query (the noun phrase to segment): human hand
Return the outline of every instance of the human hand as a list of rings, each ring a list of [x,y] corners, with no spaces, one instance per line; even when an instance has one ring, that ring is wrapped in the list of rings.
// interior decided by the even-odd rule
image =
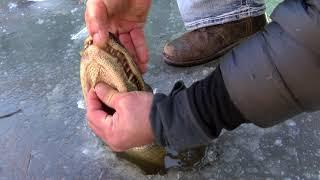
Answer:
[[[103,140],[114,151],[124,151],[131,148],[152,143],[154,139],[154,137],[150,123],[149,118],[153,97],[152,93],[144,92],[136,92],[120,93],[104,83],[100,83],[96,85],[94,91],[92,88],[87,95],[87,115],[88,123],[93,132]],[[109,114],[103,109],[103,103],[116,111],[113,115]]]
[[[148,51],[144,35],[143,27],[147,18],[147,14],[151,4],[151,0],[88,0],[86,7],[85,19],[87,27],[89,33],[93,38],[93,43],[99,47],[103,47],[108,39],[109,32],[111,32],[117,36],[121,42],[130,53],[137,64],[141,72],[145,73],[147,69],[148,55]]]

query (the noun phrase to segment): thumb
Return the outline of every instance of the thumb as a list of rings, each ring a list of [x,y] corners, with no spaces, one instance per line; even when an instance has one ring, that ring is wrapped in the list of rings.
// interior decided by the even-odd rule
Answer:
[[[108,85],[104,83],[98,83],[94,88],[97,95],[100,100],[109,107],[116,109],[116,105],[117,103],[116,99],[118,98],[121,93],[114,89]]]

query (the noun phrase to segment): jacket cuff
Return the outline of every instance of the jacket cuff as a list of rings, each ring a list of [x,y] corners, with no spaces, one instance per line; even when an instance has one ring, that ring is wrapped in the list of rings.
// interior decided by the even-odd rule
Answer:
[[[167,144],[167,143],[164,137],[162,136],[163,132],[163,128],[161,120],[157,116],[156,111],[157,113],[157,104],[166,98],[167,96],[163,94],[157,93],[159,94],[155,94],[153,100],[150,117],[151,127],[152,127],[155,139],[155,143],[159,145],[166,146]]]
[[[169,95],[167,96],[163,94],[155,94],[154,97],[150,117],[150,121],[154,134],[156,143],[174,150],[180,151],[210,143],[212,139],[218,137],[222,129],[232,130],[246,121],[230,99],[229,95],[225,87],[219,66],[213,73],[206,78],[193,84],[192,86],[187,89],[181,80],[175,84],[173,89]]]
[[[207,144],[212,140],[209,133],[204,131],[204,130],[197,121],[195,117],[194,118],[191,112],[195,110],[190,109],[186,91],[185,90],[186,88],[183,82],[179,81],[175,85],[169,96],[162,94],[155,94],[154,97],[151,113],[151,125],[156,139],[155,143],[169,148],[175,150],[179,152],[191,148],[196,147]]]

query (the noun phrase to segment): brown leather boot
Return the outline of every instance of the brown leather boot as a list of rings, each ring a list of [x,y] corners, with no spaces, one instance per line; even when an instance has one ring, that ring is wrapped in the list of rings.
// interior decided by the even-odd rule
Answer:
[[[211,61],[227,52],[230,49],[236,45],[242,40],[246,38],[260,30],[265,26],[266,22],[265,15],[261,15],[256,17],[251,17],[228,23],[201,28],[184,34],[182,36],[167,43],[164,47],[163,56],[164,54],[164,61],[168,64],[178,66],[190,66],[202,64]]]

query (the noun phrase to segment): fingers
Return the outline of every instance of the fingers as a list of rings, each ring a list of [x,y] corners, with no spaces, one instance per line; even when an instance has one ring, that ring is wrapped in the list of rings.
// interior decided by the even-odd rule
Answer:
[[[102,136],[102,132],[107,132],[111,130],[112,130],[113,124],[113,120],[112,116],[107,114],[102,108],[102,105],[98,97],[93,90],[92,88],[88,93],[87,98],[87,118],[90,126],[98,136]]]
[[[102,109],[102,105],[100,101],[99,100],[98,96],[96,94],[93,89],[90,89],[87,93],[87,103],[86,101],[87,107],[87,111],[96,111]]]
[[[93,132],[99,137],[103,137],[103,132],[98,128],[94,126],[96,125],[94,125],[89,121],[88,120],[88,125],[90,128],[90,130],[91,128]]]
[[[139,68],[141,73],[143,74],[147,72],[147,63],[145,64],[139,64]]]
[[[102,103],[100,101],[98,97],[95,93],[93,89],[92,89],[88,92],[87,97],[87,112],[88,120],[91,122],[93,122],[94,119],[104,119],[106,118],[108,114],[107,113],[103,111],[102,107]]]
[[[86,8],[85,19],[87,28],[89,33],[93,38],[93,42],[96,46],[101,47],[103,47],[107,41],[108,37],[108,14],[107,9],[103,1],[101,0],[88,0]]]
[[[140,92],[120,93],[105,84],[101,83],[95,86],[95,93],[92,89],[88,92],[87,101],[87,112],[88,124],[95,134],[108,144],[111,149],[115,151],[123,151],[136,146],[140,146],[152,142],[154,138],[151,126],[149,121],[149,117],[152,101],[152,94],[147,94]],[[112,116],[102,110],[105,108],[102,106],[103,102],[116,110]],[[138,130],[143,129],[143,132]]]
[[[139,64],[146,64],[148,61],[148,50],[144,35],[144,32],[142,28],[136,28],[131,31],[130,30],[130,35],[134,46],[136,51],[139,62]]]
[[[143,59],[139,59],[139,57],[137,55],[137,49],[136,49],[133,41],[132,40],[131,33],[123,33],[119,35],[119,39],[120,41],[128,51],[129,53],[133,58],[139,69],[141,73],[145,73],[147,69],[147,63],[148,57],[144,57],[140,55]],[[142,52],[146,54],[148,53]]]
[[[120,94],[117,90],[115,90],[111,87],[107,85],[104,83],[100,83],[95,86],[95,91],[100,100],[105,104],[110,107],[116,110],[117,108],[117,101],[116,101]]]
[[[128,51],[135,61],[137,58],[137,57],[134,45],[133,44],[131,37],[129,33],[123,33],[119,35],[119,39],[122,45],[124,45],[124,46]],[[137,61],[136,63],[138,63]]]

